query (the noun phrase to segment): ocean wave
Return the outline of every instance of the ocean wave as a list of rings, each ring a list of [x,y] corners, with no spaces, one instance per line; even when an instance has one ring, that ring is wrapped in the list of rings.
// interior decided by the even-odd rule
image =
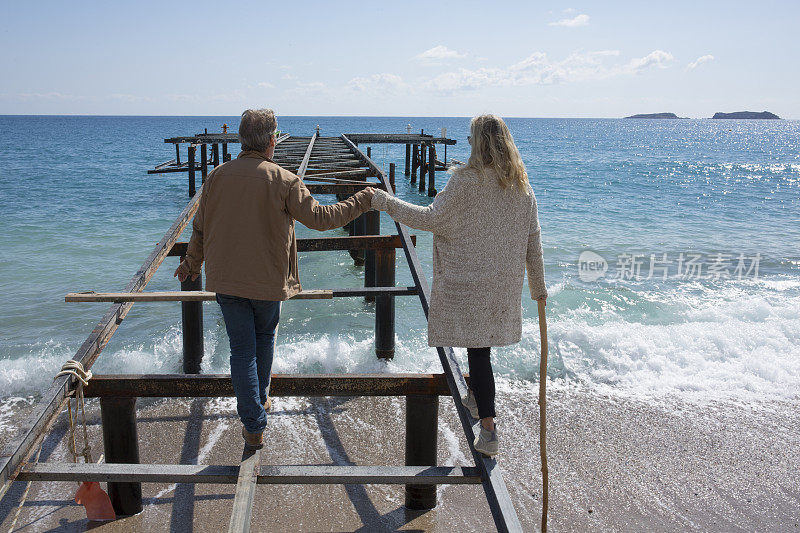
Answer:
[[[714,285],[689,283],[660,290],[607,285],[589,289],[565,282],[553,286],[548,312],[550,346],[548,376],[560,382],[613,389],[619,393],[653,395],[679,393],[689,397],[751,397],[758,394],[791,397],[800,395],[800,285],[795,278],[780,277]],[[344,332],[319,335],[298,333],[286,327],[278,330],[274,373],[437,373],[443,371],[436,350],[427,346],[424,331],[403,330],[399,321],[395,359],[386,361],[375,357],[373,337]],[[180,327],[172,325],[145,342],[107,348],[92,369],[97,373],[181,373],[182,347]],[[0,387],[4,398],[35,395],[48,387],[61,364],[75,354],[71,348],[53,340],[32,345],[26,357],[4,361],[0,369]],[[539,328],[534,305],[526,308],[521,343],[492,350],[496,374],[504,379],[533,383],[539,380]],[[203,373],[229,373],[229,348],[224,326],[205,329]],[[465,349],[455,349],[456,359],[464,372],[468,371]]]
[[[677,304],[684,310],[671,321],[651,323],[612,316],[600,323],[580,313],[570,313],[553,321],[549,329],[550,344],[554,362],[562,368],[556,376],[637,394],[652,395],[681,393],[688,397],[742,397],[770,395],[792,397],[800,396],[800,298],[781,299],[752,297],[728,300],[676,294]],[[521,359],[530,353],[533,338],[538,339],[536,322],[525,322],[526,338],[507,358],[519,355]]]

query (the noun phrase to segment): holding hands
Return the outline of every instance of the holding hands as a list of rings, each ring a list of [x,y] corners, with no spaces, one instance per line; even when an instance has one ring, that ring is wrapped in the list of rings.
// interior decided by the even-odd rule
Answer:
[[[189,277],[189,270],[185,263],[186,262],[181,262],[177,268],[174,273],[174,277],[177,277],[180,282],[186,281]],[[191,276],[192,282],[198,278],[198,274],[193,276]]]

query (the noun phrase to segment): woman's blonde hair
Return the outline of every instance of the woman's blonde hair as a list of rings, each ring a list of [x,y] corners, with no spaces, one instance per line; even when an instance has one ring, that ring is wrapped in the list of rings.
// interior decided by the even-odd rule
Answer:
[[[472,118],[470,126],[470,131],[472,151],[465,168],[470,168],[483,173],[487,167],[496,171],[501,188],[514,188],[529,196],[530,186],[524,164],[510,132],[503,119],[490,113]]]

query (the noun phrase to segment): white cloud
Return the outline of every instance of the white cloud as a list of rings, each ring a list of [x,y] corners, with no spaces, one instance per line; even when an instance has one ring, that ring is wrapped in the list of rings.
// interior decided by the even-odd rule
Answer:
[[[462,68],[457,71],[444,73],[437,76],[427,83],[427,87],[436,91],[447,93],[452,93],[461,90],[472,90],[487,86],[496,86],[509,85],[507,73],[504,69],[494,68],[482,68],[475,70],[471,70]]]
[[[713,55],[704,55],[699,57],[694,61],[690,62],[687,66],[688,70],[693,70],[702,64],[707,63],[715,59]]]
[[[20,93],[14,96],[22,100],[43,100],[62,101],[60,100],[68,101],[85,99],[85,96],[74,95],[57,92],[50,92],[46,93]]]
[[[654,66],[663,67],[674,59],[671,54],[657,49],[644,57],[633,59],[626,63],[620,63],[617,59],[621,52],[617,50],[600,50],[591,52],[576,51],[560,61],[551,60],[545,52],[534,52],[524,59],[505,68],[485,67],[474,69],[461,68],[457,70],[440,74],[426,84],[426,88],[443,93],[451,93],[462,90],[472,90],[489,86],[501,87],[510,86],[549,85],[553,84],[605,79],[617,76],[635,74]]]
[[[574,27],[588,26],[590,18],[587,14],[579,14],[574,17],[562,19],[558,21],[548,23],[549,26]]]
[[[637,73],[650,67],[656,66],[660,68],[665,68],[667,64],[673,61],[674,57],[671,53],[660,50],[656,50],[641,58],[637,58],[633,59],[626,65],[626,69],[633,73]]]
[[[272,83],[266,82],[260,82],[255,85],[260,88],[271,89],[275,87]]]
[[[396,93],[408,87],[401,77],[395,74],[387,73],[380,73],[365,77],[356,77],[351,79],[347,84],[349,88],[355,91],[362,92]]]
[[[308,96],[319,96],[329,92],[326,86],[323,82],[313,81],[315,82],[300,82],[298,81],[293,91],[296,94]]]
[[[438,45],[415,56],[414,59],[429,62],[437,62],[450,59],[457,59],[465,57],[465,55],[454,50],[450,49],[443,45]]]
[[[148,97],[130,94],[124,93],[116,93],[110,95],[112,99],[118,100],[126,102],[141,102],[145,101],[149,102],[154,100],[150,97]]]

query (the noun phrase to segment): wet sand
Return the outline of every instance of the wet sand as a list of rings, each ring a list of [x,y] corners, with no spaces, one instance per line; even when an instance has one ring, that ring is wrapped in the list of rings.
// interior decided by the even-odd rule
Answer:
[[[738,403],[731,400],[701,405],[668,397],[657,402],[606,396],[590,390],[553,388],[548,395],[548,444],[550,475],[550,527],[552,531],[800,531],[800,399]],[[258,485],[252,531],[493,531],[493,523],[480,485],[440,486],[438,508],[429,512],[405,511],[403,487],[374,485],[288,486]],[[269,424],[263,464],[403,464],[405,401],[400,398],[277,398]],[[34,482],[17,524],[17,531],[226,531],[235,487],[231,485],[143,484],[144,511],[139,515],[104,524],[88,523],[82,508],[71,501],[78,484]],[[241,454],[240,428],[232,399],[138,400],[140,451],[143,463],[237,464]],[[538,411],[535,388],[529,385],[498,393],[502,454],[499,458],[511,496],[526,531],[539,530],[541,486],[538,440]],[[468,450],[449,397],[440,400],[439,465],[468,465]],[[62,416],[43,447],[42,461],[68,461],[66,416]],[[0,530],[7,532],[25,485],[16,482],[0,504]],[[90,431],[95,458],[102,452],[98,403],[93,400],[89,408]]]

